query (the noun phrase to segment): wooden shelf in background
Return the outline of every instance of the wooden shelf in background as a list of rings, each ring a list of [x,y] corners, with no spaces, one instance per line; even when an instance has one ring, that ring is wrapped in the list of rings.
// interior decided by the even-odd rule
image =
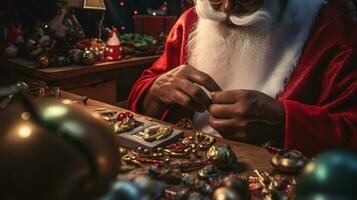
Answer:
[[[112,104],[121,101],[126,100],[132,86],[138,78],[144,69],[150,67],[155,60],[159,58],[159,56],[148,56],[146,57],[140,57],[122,60],[117,62],[109,62],[86,66],[74,65],[62,67],[53,67],[42,69],[39,68],[36,62],[23,58],[8,59],[0,63],[0,75],[4,82],[13,83],[20,81],[24,81],[37,80],[46,82],[49,86],[56,86],[68,91]]]

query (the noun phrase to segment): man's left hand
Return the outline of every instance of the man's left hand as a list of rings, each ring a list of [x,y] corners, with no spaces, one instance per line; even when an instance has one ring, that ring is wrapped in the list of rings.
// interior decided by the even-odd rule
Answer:
[[[209,108],[208,110],[211,115],[209,121],[211,127],[218,131],[223,137],[231,139],[255,144],[259,144],[269,140],[276,139],[283,137],[285,122],[285,113],[284,106],[279,102],[267,95],[257,91],[245,90],[235,90],[233,91],[229,91],[215,92],[211,94],[213,104]]]

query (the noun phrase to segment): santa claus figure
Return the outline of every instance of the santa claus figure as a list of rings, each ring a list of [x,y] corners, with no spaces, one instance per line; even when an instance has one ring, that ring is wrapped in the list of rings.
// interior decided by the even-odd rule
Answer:
[[[122,59],[121,52],[120,42],[117,34],[117,30],[113,27],[108,37],[107,46],[105,50],[105,58],[109,61],[118,61]]]
[[[183,117],[192,117],[195,128],[204,132],[234,140],[257,144],[269,141],[275,141],[286,148],[297,149],[310,156],[331,148],[344,148],[357,149],[357,29],[351,18],[336,10],[335,6],[323,0],[197,0],[195,8],[190,9],[182,15],[168,37],[165,52],[153,66],[144,72],[133,88],[129,98],[130,108],[134,111],[172,122]]]

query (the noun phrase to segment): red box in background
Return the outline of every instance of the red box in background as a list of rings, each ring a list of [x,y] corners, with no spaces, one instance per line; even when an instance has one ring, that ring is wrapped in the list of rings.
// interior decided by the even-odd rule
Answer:
[[[135,33],[145,34],[150,35],[156,38],[158,38],[162,32],[166,33],[168,34],[176,22],[177,20],[177,16],[151,16],[141,15],[137,15],[132,18],[134,18],[135,28]]]

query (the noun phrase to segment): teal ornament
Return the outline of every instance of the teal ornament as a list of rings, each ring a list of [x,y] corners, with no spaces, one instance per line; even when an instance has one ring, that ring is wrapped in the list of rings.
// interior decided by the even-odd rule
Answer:
[[[139,187],[138,185],[132,182],[125,180],[118,180],[113,183],[108,192],[108,193],[98,200],[118,200],[116,199],[125,200],[144,200],[144,198],[142,194],[143,192]]]
[[[347,200],[357,199],[357,152],[339,151],[330,151],[332,152],[325,153],[319,156],[314,160],[307,164],[302,173],[297,184],[296,192],[297,196],[297,199],[304,199],[308,200],[313,199],[336,200],[342,199]]]

